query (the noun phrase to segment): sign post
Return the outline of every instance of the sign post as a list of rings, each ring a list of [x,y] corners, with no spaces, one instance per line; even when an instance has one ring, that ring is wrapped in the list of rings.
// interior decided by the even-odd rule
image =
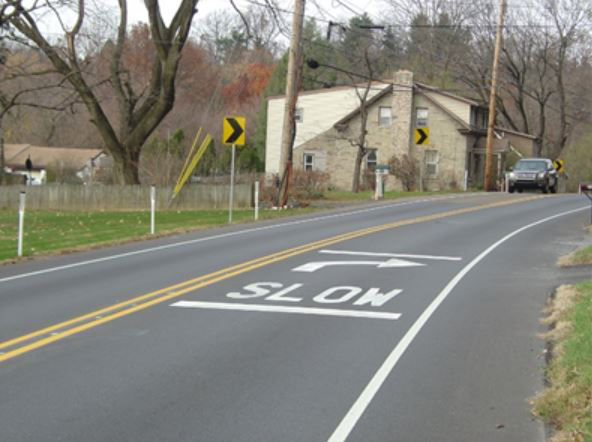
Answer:
[[[246,137],[245,135],[246,119],[243,117],[226,117],[223,121],[223,143],[225,144],[232,145],[231,162],[230,190],[229,205],[229,213],[228,222],[232,224],[232,213],[234,202],[234,185],[235,163],[235,153],[237,145],[244,146]]]

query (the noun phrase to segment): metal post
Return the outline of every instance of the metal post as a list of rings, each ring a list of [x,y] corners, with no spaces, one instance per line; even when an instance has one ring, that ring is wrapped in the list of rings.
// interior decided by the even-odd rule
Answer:
[[[257,220],[258,220],[259,214],[259,181],[256,181],[255,184],[255,189],[254,202],[255,208],[254,219]]]
[[[155,233],[155,187],[156,186],[152,185],[150,190],[151,210],[151,227],[150,232],[153,236]]]
[[[23,237],[24,223],[25,207],[26,193],[21,190],[19,198],[19,215],[18,238],[18,249],[17,251],[18,257],[22,257],[23,253]]]
[[[235,158],[235,144],[232,144],[231,165],[230,189],[229,208],[229,215],[228,222],[232,224],[232,213],[234,201],[234,180]]]

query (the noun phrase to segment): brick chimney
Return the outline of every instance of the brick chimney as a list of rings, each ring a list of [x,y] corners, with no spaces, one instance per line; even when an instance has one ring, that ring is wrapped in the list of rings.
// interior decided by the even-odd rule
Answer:
[[[394,73],[392,105],[393,123],[392,127],[393,133],[393,144],[394,152],[397,156],[410,153],[412,132],[413,112],[413,72],[405,70],[401,70]]]

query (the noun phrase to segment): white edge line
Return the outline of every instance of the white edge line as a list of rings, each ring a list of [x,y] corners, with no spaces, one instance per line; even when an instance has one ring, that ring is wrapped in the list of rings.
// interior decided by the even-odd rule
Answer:
[[[259,227],[221,234],[208,237],[185,241],[178,242],[115,255],[80,262],[26,273],[0,278],[0,283],[69,269],[128,257],[162,250],[184,246],[207,241],[272,229],[341,217],[396,207],[455,198],[462,197],[478,196],[481,193],[473,193],[469,194],[462,194],[449,197],[438,197],[416,200],[393,204],[383,205],[360,210],[329,215],[272,225]]]
[[[344,442],[350,434],[356,424],[386,379],[395,367],[401,357],[417,335],[438,307],[447,297],[466,274],[495,249],[508,240],[526,230],[545,222],[580,211],[589,210],[589,206],[554,215],[526,225],[505,236],[490,246],[475,258],[460,271],[444,288],[418,318],[388,356],[344,417],[327,442]]]
[[[173,307],[222,310],[261,312],[268,312],[313,315],[347,317],[352,317],[378,319],[396,320],[400,318],[401,314],[397,313],[393,313],[366,311],[317,308],[280,306],[251,304],[225,303],[194,301],[179,301],[169,305]]]
[[[360,256],[390,257],[397,258],[421,259],[430,260],[458,261],[463,259],[460,257],[436,256],[428,255],[400,254],[396,253],[382,253],[366,252],[362,252],[339,250],[332,250],[324,249],[319,251],[319,253],[330,254]]]

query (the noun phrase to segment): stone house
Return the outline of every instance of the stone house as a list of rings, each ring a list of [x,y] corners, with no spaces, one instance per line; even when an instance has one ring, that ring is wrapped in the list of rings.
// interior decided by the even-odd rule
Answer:
[[[370,153],[364,158],[363,170],[371,173],[377,165],[386,165],[392,156],[410,155],[419,162],[423,186],[427,189],[436,190],[482,185],[488,109],[486,105],[415,81],[410,71],[398,71],[392,81],[380,81],[372,84],[366,105],[368,112],[366,145]],[[365,84],[304,92],[299,95],[296,112],[297,129],[293,153],[294,169],[321,171],[329,173],[332,188],[351,189],[357,147],[353,144],[359,136],[361,123],[360,103],[354,87],[365,88]],[[530,135],[496,127],[493,148],[495,177],[498,170],[504,170],[510,157],[533,156],[536,138]],[[280,171],[281,134],[284,109],[284,97],[270,97],[268,101],[268,114],[266,144],[266,171],[270,176]]]

